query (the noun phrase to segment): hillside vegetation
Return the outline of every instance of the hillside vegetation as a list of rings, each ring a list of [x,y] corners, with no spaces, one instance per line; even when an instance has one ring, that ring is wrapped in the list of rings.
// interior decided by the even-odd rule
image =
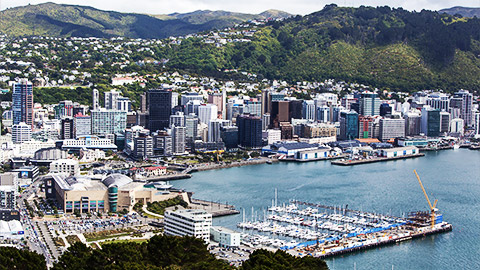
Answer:
[[[480,30],[480,20],[476,18],[466,19],[430,11],[414,12],[386,7],[373,7],[348,8],[329,5],[320,11],[306,16],[296,16],[280,22],[272,22],[259,30],[251,42],[235,44],[219,48],[203,44],[199,40],[191,39],[180,46],[164,53],[169,56],[171,67],[196,71],[200,70],[214,74],[216,70],[236,68],[255,73],[270,79],[285,79],[291,81],[334,79],[352,81],[395,90],[413,91],[419,89],[440,88],[448,90],[463,89],[480,90]]]

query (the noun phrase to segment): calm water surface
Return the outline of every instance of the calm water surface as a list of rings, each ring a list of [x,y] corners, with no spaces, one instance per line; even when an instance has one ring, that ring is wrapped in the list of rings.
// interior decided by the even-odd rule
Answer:
[[[195,173],[191,179],[172,182],[175,187],[194,192],[195,198],[224,202],[235,205],[238,210],[246,209],[247,216],[251,216],[252,206],[260,215],[271,204],[274,197],[274,189],[278,187],[278,198],[279,204],[293,199],[330,205],[347,205],[351,209],[401,216],[405,212],[428,209],[427,203],[412,170],[416,168],[433,203],[435,198],[439,200],[437,206],[444,215],[444,220],[454,225],[452,232],[353,254],[326,260],[331,269],[358,269],[399,269],[480,269],[480,152],[466,149],[427,153],[425,157],[412,159],[362,165],[350,167],[333,166],[327,161],[304,163],[282,163],[271,165],[259,165]],[[236,224],[242,220],[242,214],[214,219],[214,224],[236,229]]]

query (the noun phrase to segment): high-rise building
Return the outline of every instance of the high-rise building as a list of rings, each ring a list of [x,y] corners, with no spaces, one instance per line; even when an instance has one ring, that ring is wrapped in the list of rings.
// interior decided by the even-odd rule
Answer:
[[[171,97],[172,93],[171,91],[156,89],[152,89],[147,92],[148,97],[149,117],[148,123],[149,123],[148,127],[150,131],[154,132],[158,130],[162,130],[169,127],[169,124],[172,107],[171,106],[172,99]]]
[[[73,118],[70,117],[66,117],[61,120],[61,139],[64,140],[69,139],[73,139],[74,137],[74,122]]]
[[[296,100],[289,100],[288,110],[289,112],[289,121],[292,119],[302,119],[303,116],[304,102],[303,100],[298,100],[294,99]]]
[[[454,94],[454,96],[452,100],[454,100],[461,103],[460,112],[460,118],[461,118],[465,121],[465,125],[469,127],[474,125],[473,124],[473,95],[467,91],[465,90],[460,90]]]
[[[186,149],[185,144],[185,133],[186,129],[187,128],[183,127],[172,126],[172,148],[173,154],[184,154]]]
[[[390,104],[386,103],[382,103],[380,106],[380,116],[387,116],[392,115],[392,106],[391,108]]]
[[[99,102],[100,98],[99,96],[99,92],[96,88],[95,90],[94,88],[92,96],[93,100],[92,103],[93,101],[93,110],[97,110],[100,109],[100,105]]]
[[[238,127],[234,126],[224,126],[220,128],[221,138],[223,142],[224,142],[225,146],[228,150],[238,148]]]
[[[204,104],[198,108],[198,117],[201,123],[204,123],[208,125],[211,120],[217,119],[217,111],[218,109],[216,105],[212,104]]]
[[[224,94],[215,92],[216,93],[210,93],[208,96],[208,102],[209,104],[213,104],[217,106],[218,112],[220,114],[221,114],[224,112],[222,111],[223,107],[223,95]]]
[[[261,116],[261,103],[256,101],[246,101],[244,105],[243,113],[257,116]]]
[[[91,112],[92,132],[90,133],[97,135],[112,134],[123,133],[126,128],[127,115],[126,111],[111,110],[107,110],[103,108],[98,109],[100,110],[92,110]]]
[[[382,141],[386,141],[390,139],[398,138],[402,138],[405,137],[405,120],[403,119],[399,119],[383,118],[381,119],[380,120],[380,130],[379,139]]]
[[[174,125],[177,126],[184,127],[185,125],[185,116],[183,112],[178,112],[175,114],[170,116],[170,127]]]
[[[198,135],[198,127],[199,121],[196,115],[194,114],[190,114],[185,116],[185,125],[186,129],[185,133],[186,147],[192,150],[193,144]]]
[[[405,116],[405,129],[406,127],[405,134],[407,136],[415,136],[420,134],[421,132],[421,118],[422,118],[420,114],[415,112],[408,112]]]
[[[193,114],[198,116],[199,112],[198,113],[199,108],[202,104],[200,100],[190,100],[185,106],[185,113],[186,115]]]
[[[199,94],[194,92],[189,92],[191,93],[186,93],[181,96],[181,105],[183,106],[187,105],[188,102],[193,100],[197,100],[201,102],[199,103],[202,103],[204,99],[203,100],[203,96]]]
[[[104,92],[104,107],[109,110],[117,110],[117,100],[120,96],[121,98],[121,93],[117,91],[114,89],[111,90],[107,92]]]
[[[367,116],[372,116],[379,115],[380,113],[380,100],[376,93],[366,92],[362,93],[359,99],[359,114]]]
[[[171,103],[172,108],[174,108],[179,105],[179,94],[177,92],[173,92],[172,90],[172,105]]]
[[[440,115],[440,111],[438,109],[434,109],[428,106],[426,106],[422,109],[421,128],[421,132],[430,137],[438,137],[440,133],[441,121]]]
[[[474,134],[476,135],[480,135],[480,112],[476,112],[474,115],[475,124],[474,129]]]
[[[14,124],[12,127],[12,142],[16,144],[19,144],[23,142],[30,141],[31,139],[32,133],[31,126],[23,122],[22,122],[18,124]]]
[[[449,130],[451,133],[463,135],[464,134],[464,130],[465,124],[464,120],[460,118],[455,118],[457,119],[453,119],[450,124],[450,128]]]
[[[354,139],[358,136],[359,132],[358,123],[358,119],[359,117],[357,113],[353,111],[349,111],[351,112],[341,112],[340,115],[340,139],[343,140],[350,140]]]
[[[221,128],[226,126],[230,126],[231,122],[227,120],[218,119],[214,119],[213,121],[212,119],[208,125],[208,142],[220,142],[222,141],[221,136]]]
[[[428,105],[433,108],[442,111],[446,111],[448,112],[450,105],[450,101],[449,96],[443,93],[433,93],[428,95],[426,99],[425,104]]]
[[[248,115],[239,115],[236,119],[236,124],[238,128],[238,141],[240,145],[244,147],[257,148],[262,148],[262,121],[260,117]]]
[[[204,210],[194,209],[188,209],[184,210],[171,211],[171,210],[165,212],[164,223],[165,224],[164,229],[166,235],[181,236],[192,236],[197,238],[202,239],[206,242],[210,242],[210,232],[212,225],[212,215]]]
[[[326,122],[330,122],[330,109],[328,106],[324,106],[318,107],[317,105],[316,110],[316,117],[317,121],[325,123]]]
[[[155,156],[171,156],[172,154],[172,145],[173,143],[172,136],[167,134],[168,133],[164,131],[160,131],[157,135],[154,136],[154,147],[153,151]]]
[[[316,120],[316,108],[315,104],[313,100],[305,100],[303,103],[303,108],[302,113],[303,119],[314,121]]]
[[[63,100],[65,101],[60,101],[58,105],[56,105],[54,109],[55,111],[55,119],[62,119],[66,117],[73,117],[73,111],[74,105],[72,101],[68,100]]]
[[[147,134],[140,134],[140,136],[134,138],[134,143],[133,156],[137,159],[144,159],[153,156],[153,137],[152,137]]]
[[[450,113],[449,113],[445,111],[441,111],[440,114],[440,133],[441,133],[445,134],[449,132],[450,122]]]
[[[358,138],[373,138],[373,132],[372,127],[373,127],[372,123],[374,120],[375,119],[371,116],[366,116],[360,115],[359,118],[359,122],[358,127],[359,131]]]
[[[24,78],[17,83],[13,84],[12,99],[13,124],[19,124],[22,122],[30,126],[30,129],[33,129],[34,116],[33,105],[34,107],[33,98],[33,85]]]
[[[271,117],[270,122],[271,120],[270,126],[275,128],[279,128],[281,122],[290,122],[289,111],[289,102],[287,101],[273,101],[272,104],[271,113]]]

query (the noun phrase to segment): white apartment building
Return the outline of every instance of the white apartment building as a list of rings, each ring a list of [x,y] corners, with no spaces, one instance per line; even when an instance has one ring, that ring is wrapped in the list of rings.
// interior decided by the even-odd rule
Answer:
[[[180,236],[192,236],[203,239],[207,244],[210,240],[210,230],[212,226],[212,215],[204,210],[196,209],[185,209],[187,210],[166,211],[164,217],[165,230],[165,234],[169,235]]]
[[[79,162],[75,160],[69,159],[58,159],[60,160],[53,161],[50,165],[50,173],[65,173],[71,175],[79,175],[80,173]]]

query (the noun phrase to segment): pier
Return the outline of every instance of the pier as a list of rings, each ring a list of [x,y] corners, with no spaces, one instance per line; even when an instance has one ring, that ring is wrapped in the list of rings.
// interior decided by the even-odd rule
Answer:
[[[289,158],[279,159],[279,161],[288,162],[301,162],[299,163],[308,162],[319,161],[334,160],[348,157],[348,155],[344,154],[336,156],[335,156],[310,159],[305,159]]]
[[[388,161],[412,158],[413,158],[426,156],[425,155],[424,153],[419,153],[417,154],[413,154],[394,157],[376,157],[369,159],[347,160],[343,160],[333,161],[330,163],[334,165],[347,166],[359,165],[363,164]]]
[[[191,202],[189,206],[194,209],[202,209],[206,211],[211,214],[212,214],[212,217],[217,217],[230,215],[239,214],[240,212],[232,205],[224,204],[222,203],[203,200],[195,199],[190,199]]]

